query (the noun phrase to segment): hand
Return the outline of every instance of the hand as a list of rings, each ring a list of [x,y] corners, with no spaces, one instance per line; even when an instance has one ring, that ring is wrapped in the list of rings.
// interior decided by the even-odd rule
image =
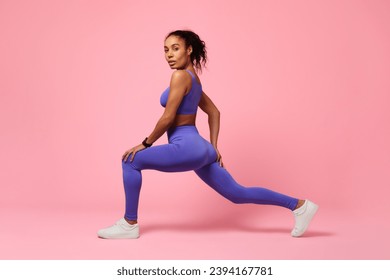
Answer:
[[[132,162],[136,153],[139,151],[140,151],[146,148],[143,144],[140,144],[126,151],[122,156],[122,160],[125,162],[126,162],[130,154],[132,154],[131,159],[130,157],[130,162]]]
[[[217,154],[217,159],[216,161],[220,163],[218,164],[222,167],[224,167],[222,160],[222,157],[220,153],[216,147],[214,147]]]

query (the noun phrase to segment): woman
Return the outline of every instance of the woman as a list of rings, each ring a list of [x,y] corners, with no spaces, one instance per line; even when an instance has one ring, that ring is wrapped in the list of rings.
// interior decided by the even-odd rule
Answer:
[[[250,203],[276,205],[292,210],[295,218],[295,226],[291,233],[293,237],[302,236],[319,206],[308,200],[303,200],[291,197],[260,187],[253,187],[247,188],[238,184],[223,166],[222,157],[218,150],[217,145],[220,122],[220,112],[204,91],[195,70],[201,71],[207,60],[205,44],[194,31],[178,30],[170,33],[166,36],[164,43],[165,57],[171,69],[177,69],[172,74],[169,87],[162,93],[160,101],[165,110],[151,134],[140,144],[126,151],[122,156],[123,178],[126,200],[126,209],[124,217],[118,221],[112,226],[98,231],[98,236],[102,238],[139,238],[139,227],[137,221],[137,212],[142,179],[141,170],[152,169],[167,172],[174,172],[194,170],[197,175],[207,184],[224,197],[235,203]],[[200,136],[195,125],[196,114],[198,106],[207,114],[210,131],[210,143]],[[168,144],[151,147],[154,142],[162,136],[167,131]]]

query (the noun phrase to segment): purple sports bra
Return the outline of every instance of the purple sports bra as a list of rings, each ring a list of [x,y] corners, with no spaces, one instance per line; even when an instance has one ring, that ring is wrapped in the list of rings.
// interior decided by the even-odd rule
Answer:
[[[186,69],[186,70],[192,77],[192,85],[190,90],[189,93],[184,96],[182,101],[180,105],[177,110],[176,114],[196,114],[198,106],[202,93],[202,86],[196,79],[194,75],[192,72]],[[164,107],[165,107],[168,99],[170,88],[169,86],[162,94],[160,98],[160,104]]]

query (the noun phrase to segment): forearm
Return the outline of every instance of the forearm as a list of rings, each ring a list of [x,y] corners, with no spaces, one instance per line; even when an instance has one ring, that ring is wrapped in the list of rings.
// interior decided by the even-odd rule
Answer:
[[[218,137],[220,126],[220,113],[219,111],[215,111],[215,112],[209,114],[208,116],[208,120],[210,132],[210,141],[212,145],[216,148],[217,148]]]
[[[157,123],[154,129],[150,135],[148,137],[147,143],[150,144],[151,144],[158,140],[168,129],[173,123],[174,119],[163,116],[162,116]]]

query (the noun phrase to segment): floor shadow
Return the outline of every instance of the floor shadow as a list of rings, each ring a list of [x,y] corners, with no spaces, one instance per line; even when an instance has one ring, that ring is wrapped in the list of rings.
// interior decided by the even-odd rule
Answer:
[[[311,231],[310,228],[309,228],[302,237],[302,238],[315,237],[321,237],[334,236],[337,234],[332,232],[316,231]]]
[[[177,231],[208,232],[217,232],[236,231],[243,232],[241,231],[250,232],[256,232],[270,230],[258,227],[252,227],[242,224],[228,222],[230,223],[221,224],[209,223],[201,223],[197,222],[193,223],[169,223],[148,225],[144,225],[141,229],[143,233],[146,233],[156,231]],[[277,229],[278,232],[285,231],[288,229]]]
[[[237,232],[260,233],[277,233],[290,234],[293,224],[285,227],[268,227],[261,224],[262,217],[268,216],[267,219],[268,221],[270,213],[251,210],[250,208],[245,209],[237,207],[222,211],[211,212],[205,221],[204,215],[195,215],[183,221],[146,224],[141,225],[140,228],[142,235],[157,231],[165,231],[176,232],[180,231],[191,232]],[[302,237],[322,237],[335,235],[334,233],[321,231],[311,231],[310,227]]]
[[[144,225],[141,229],[143,235],[152,232],[164,231],[179,232],[177,231],[186,232],[237,232],[260,233],[277,233],[290,234],[292,228],[282,227],[269,227],[249,226],[245,224],[241,223],[222,223],[218,224],[202,223],[168,223],[162,224]],[[336,233],[321,231],[311,231],[309,228],[301,238],[321,237],[325,237],[334,236]]]

